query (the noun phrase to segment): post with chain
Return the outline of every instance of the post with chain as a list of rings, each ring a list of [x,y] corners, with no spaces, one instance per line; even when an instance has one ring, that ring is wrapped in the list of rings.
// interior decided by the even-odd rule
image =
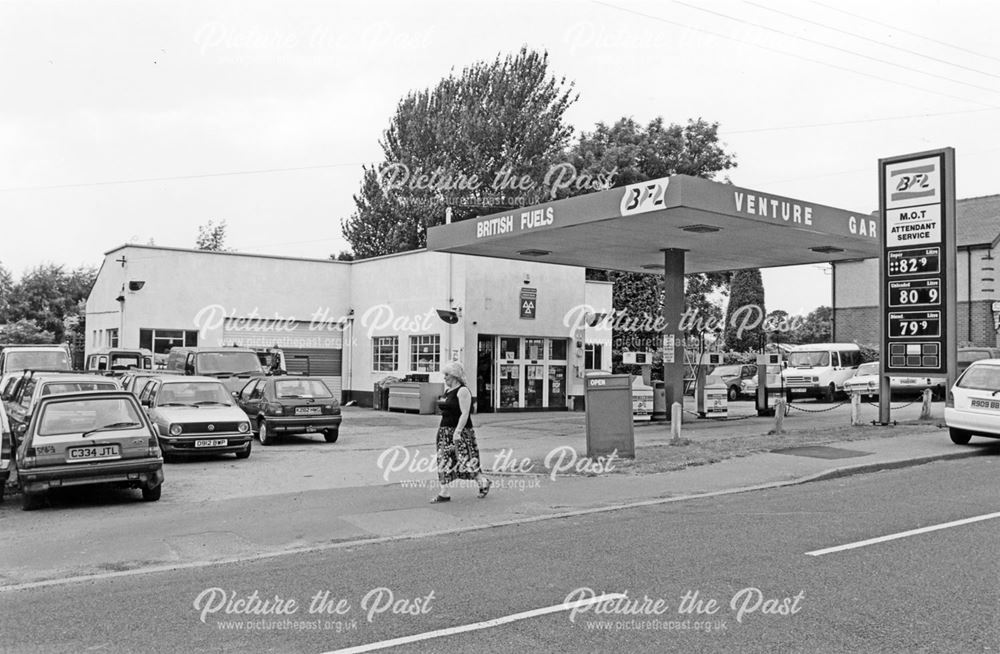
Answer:
[[[780,434],[784,433],[783,428],[783,421],[786,411],[786,399],[782,397],[783,398],[778,399],[775,405],[775,427],[773,433],[776,434]]]
[[[927,420],[931,419],[931,406],[932,392],[929,388],[923,390],[922,397],[922,405],[919,420]]]
[[[851,392],[851,426],[858,426],[860,423],[860,410],[861,394],[856,392]]]

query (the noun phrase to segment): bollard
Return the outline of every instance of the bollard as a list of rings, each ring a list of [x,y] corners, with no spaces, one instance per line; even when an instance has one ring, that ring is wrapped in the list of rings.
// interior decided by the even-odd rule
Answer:
[[[775,428],[773,432],[775,434],[783,434],[783,420],[786,410],[786,401],[784,397],[777,400],[775,407]]]
[[[860,424],[860,405],[861,393],[851,393],[851,426],[856,426]]]
[[[679,402],[674,402],[671,407],[671,427],[672,441],[675,443],[680,442],[682,411],[682,406]]]
[[[922,420],[929,420],[931,417],[931,406],[932,392],[929,388],[924,390],[922,396],[922,402],[921,413],[919,419]]]

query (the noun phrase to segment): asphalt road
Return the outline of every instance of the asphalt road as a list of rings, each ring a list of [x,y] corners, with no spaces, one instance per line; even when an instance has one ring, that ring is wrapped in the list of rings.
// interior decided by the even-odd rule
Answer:
[[[634,651],[739,652],[986,652],[1000,649],[1000,562],[993,550],[1000,537],[1000,517],[816,556],[809,552],[1000,511],[996,482],[1000,459],[980,457],[797,486],[452,535],[333,550],[248,563],[133,576],[0,593],[0,650],[16,652],[325,652],[514,616],[510,622],[398,646],[392,652]],[[587,590],[628,596],[579,609],[524,616],[517,615],[588,597]]]

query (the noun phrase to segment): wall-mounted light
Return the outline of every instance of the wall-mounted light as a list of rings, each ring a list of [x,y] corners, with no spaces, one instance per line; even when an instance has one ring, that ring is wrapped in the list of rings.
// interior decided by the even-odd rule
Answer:
[[[815,247],[810,247],[809,249],[814,252],[827,254],[832,253],[843,252],[845,249],[833,246],[817,246]]]
[[[680,229],[687,232],[694,233],[709,233],[721,231],[721,228],[705,224],[692,224],[694,225],[681,226]]]
[[[662,264],[645,264],[640,267],[647,270],[661,270],[666,267]]]
[[[518,251],[518,254],[523,256],[538,257],[546,256],[552,253],[551,251],[538,249],[527,249],[525,250]]]
[[[435,311],[441,320],[448,324],[456,324],[459,319],[459,315],[457,311],[453,310],[441,310],[439,309]]]
[[[141,280],[135,280],[133,281],[129,281],[128,286],[130,291],[135,292],[140,290],[145,286],[145,281]]]

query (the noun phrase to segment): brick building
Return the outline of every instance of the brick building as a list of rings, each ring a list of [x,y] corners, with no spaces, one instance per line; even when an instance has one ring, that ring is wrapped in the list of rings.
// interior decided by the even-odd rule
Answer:
[[[1000,346],[992,304],[1000,299],[998,276],[1000,259],[1000,194],[957,200],[956,205],[957,258],[957,338],[959,345]],[[878,258],[833,263],[833,341],[850,341],[877,346],[880,342],[878,301],[879,279]]]

